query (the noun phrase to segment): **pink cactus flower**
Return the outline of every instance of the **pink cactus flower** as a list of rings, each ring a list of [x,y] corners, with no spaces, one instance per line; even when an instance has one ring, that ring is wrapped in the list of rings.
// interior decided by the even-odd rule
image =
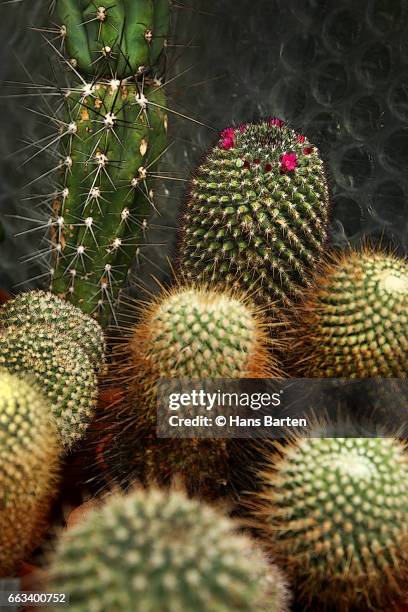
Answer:
[[[303,150],[304,155],[309,155],[313,152],[314,148],[312,147],[305,147]]]
[[[275,117],[269,119],[268,123],[270,127],[282,127],[286,124],[285,123],[282,119]]]
[[[281,156],[280,161],[280,169],[282,173],[286,173],[295,170],[298,165],[298,161],[297,154],[295,153],[286,153]]]
[[[297,141],[299,144],[303,144],[305,141],[305,136],[300,134],[298,134],[297,137]]]
[[[228,150],[234,147],[235,143],[235,129],[230,127],[225,129],[221,132],[220,139],[220,148],[225,149],[223,150]]]

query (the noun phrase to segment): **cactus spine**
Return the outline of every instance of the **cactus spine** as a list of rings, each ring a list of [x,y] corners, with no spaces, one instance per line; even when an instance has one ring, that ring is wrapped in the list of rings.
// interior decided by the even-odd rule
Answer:
[[[0,490],[1,494],[0,513],[0,576],[10,576],[17,571],[19,563],[27,557],[38,543],[43,530],[46,526],[50,503],[56,490],[58,475],[58,449],[54,424],[50,420],[51,407],[38,389],[32,385],[29,377],[20,378],[0,368]]]
[[[408,373],[408,263],[404,260],[368,248],[360,252],[351,251],[340,255],[322,266],[298,311],[297,344],[297,369],[306,376],[321,377],[336,377],[367,378],[379,376],[386,377],[406,377]]]
[[[117,366],[113,365],[108,379],[116,382],[122,378],[126,389],[126,396],[122,410],[118,410],[118,442],[107,454],[107,462],[123,476],[126,471],[146,481],[153,479],[165,482],[178,473],[188,489],[210,497],[225,493],[229,480],[229,462],[230,446],[228,440],[190,439],[165,440],[156,438],[157,384],[160,378],[216,379],[221,378],[265,378],[279,375],[279,369],[273,354],[274,345],[268,337],[268,328],[258,308],[253,307],[248,300],[236,294],[190,286],[177,288],[160,296],[141,311],[141,319],[127,339],[118,347]],[[116,448],[122,449],[119,459]]]
[[[78,524],[63,535],[50,569],[51,589],[70,592],[70,607],[73,612],[116,610],[132,612],[136,609],[145,612],[173,612],[194,610],[198,612],[228,612],[233,609],[245,612],[283,612],[287,610],[287,593],[285,583],[278,569],[268,564],[263,555],[246,536],[236,532],[234,523],[218,512],[178,492],[164,493],[156,490],[111,496],[100,509],[92,511]]]
[[[406,450],[399,442],[390,438],[307,438],[281,449],[282,457],[276,462],[276,455],[269,461],[261,475],[264,485],[264,491],[256,496],[255,513],[271,551],[293,577],[303,601],[312,609],[348,611],[352,609],[391,610],[404,594],[408,572],[408,469]]]
[[[188,280],[231,285],[249,291],[254,291],[260,302],[270,306],[273,301],[280,300],[286,303],[300,296],[311,271],[320,257],[326,237],[329,205],[327,184],[322,161],[316,148],[277,118],[255,124],[247,124],[224,130],[217,145],[212,149],[192,180],[190,196],[183,222],[184,235],[180,248],[180,268]]]
[[[57,170],[59,174],[58,189],[52,205],[50,242],[52,254],[52,291],[93,315],[106,325],[112,315],[116,321],[115,309],[117,298],[137,249],[143,245],[151,214],[155,208],[152,180],[156,164],[165,149],[167,121],[165,95],[161,79],[164,69],[164,48],[168,27],[169,0],[120,0],[114,3],[104,0],[97,3],[79,0],[57,0],[56,7],[61,26],[60,32],[65,48],[65,57],[57,51],[66,66],[70,68],[72,78],[68,88],[64,89],[63,102],[64,110],[57,120],[60,163]]]

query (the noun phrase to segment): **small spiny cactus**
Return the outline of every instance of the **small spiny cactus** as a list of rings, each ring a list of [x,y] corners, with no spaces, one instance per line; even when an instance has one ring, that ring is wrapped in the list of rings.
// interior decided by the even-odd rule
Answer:
[[[117,411],[121,442],[109,449],[107,462],[122,475],[128,470],[140,478],[140,469],[144,472],[144,480],[159,479],[162,483],[178,473],[188,489],[212,496],[224,491],[229,479],[229,440],[187,439],[168,440],[156,438],[157,384],[161,378],[215,379],[226,378],[265,378],[278,376],[280,371],[272,350],[275,346],[268,336],[268,328],[258,307],[252,306],[249,300],[232,293],[191,286],[179,287],[163,294],[142,309],[140,321],[117,349],[117,365],[113,364],[108,376],[108,382],[122,379],[127,389],[122,409]]]
[[[408,262],[396,257],[367,248],[361,252],[351,251],[340,255],[322,266],[298,311],[297,317],[298,323],[296,333],[298,340],[295,351],[297,371],[306,376],[322,377],[368,378],[377,376],[386,377],[406,377],[408,373]]]
[[[254,292],[259,301],[269,306],[278,299],[286,303],[300,296],[312,269],[320,258],[326,237],[329,208],[328,188],[324,170],[317,148],[277,118],[255,124],[247,124],[224,130],[217,145],[212,149],[192,180],[189,200],[183,222],[184,235],[180,247],[180,270],[188,280],[230,285]]]
[[[52,325],[32,325],[28,332],[24,327],[10,326],[0,329],[0,366],[15,374],[31,374],[44,394],[49,399],[61,442],[67,449],[83,436],[95,409],[97,398],[97,379],[93,364],[84,349],[72,342],[71,336],[65,336],[60,332],[56,333]]]
[[[111,496],[100,509],[90,511],[81,522],[69,530],[62,536],[50,570],[50,589],[70,593],[70,611],[75,612],[104,612],[108,610],[155,612],[229,612],[234,609],[243,612],[283,612],[287,610],[287,595],[286,586],[279,570],[268,562],[247,536],[237,533],[233,522],[218,512],[178,492],[164,493],[156,490]]]
[[[104,336],[101,328],[95,320],[85,314],[78,308],[50,293],[42,291],[28,291],[20,294],[12,300],[8,301],[0,310],[0,329],[4,327],[15,326],[31,335],[33,325],[46,326],[51,327],[56,334],[64,335],[74,345],[78,346],[86,352],[91,360],[95,362],[97,370],[102,369],[104,360],[105,346]]]
[[[352,609],[381,611],[391,610],[404,592],[408,576],[408,460],[405,447],[391,438],[312,438],[299,440],[296,444],[280,447],[282,457],[276,460],[276,452],[267,461],[261,476],[265,489],[249,503],[271,552],[288,572],[308,609],[348,611]]]
[[[19,565],[38,543],[46,524],[51,500],[56,490],[58,475],[58,448],[55,427],[50,418],[51,409],[46,399],[27,377],[20,378],[1,368],[0,375],[0,576],[9,576],[18,570]]]

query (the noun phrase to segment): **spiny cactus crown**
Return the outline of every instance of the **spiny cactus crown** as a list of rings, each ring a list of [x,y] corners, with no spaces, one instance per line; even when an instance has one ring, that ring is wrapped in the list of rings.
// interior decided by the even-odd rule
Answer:
[[[10,575],[15,571],[17,566],[37,543],[46,518],[49,502],[55,483],[58,466],[58,454],[54,424],[50,420],[51,409],[47,401],[36,387],[32,386],[30,379],[20,378],[1,368],[0,373],[0,513],[0,575]]]
[[[267,374],[266,359],[267,335],[260,317],[251,306],[239,297],[202,288],[181,288],[163,297],[149,308],[141,325],[136,327],[131,343],[131,347],[135,357],[142,353],[144,359],[148,358],[153,374],[157,377],[231,378],[248,377]]]
[[[87,0],[57,0],[57,9],[61,24],[60,35],[64,43],[71,65],[82,73],[90,75],[94,74],[113,75],[118,79],[144,73],[156,64],[163,49],[168,32],[169,4],[168,0],[117,0],[113,2],[106,0],[91,1]]]
[[[300,440],[297,444],[282,449],[283,458],[262,473],[265,488],[258,501],[258,515],[272,550],[299,580],[305,597],[318,596],[323,603],[344,601],[349,606],[360,598],[372,603],[380,600],[388,592],[392,598],[398,590],[398,582],[405,576],[408,569],[408,459],[401,444],[389,438],[313,438]],[[351,609],[340,605],[341,610]]]
[[[65,339],[69,339],[72,346],[79,346],[87,353],[89,358],[94,361],[98,370],[101,368],[104,360],[105,344],[103,333],[101,328],[95,320],[85,314],[79,309],[50,293],[42,291],[29,291],[18,295],[15,299],[8,301],[0,310],[0,327],[14,326],[24,330],[31,337],[33,326],[46,326],[56,334],[62,334]]]
[[[328,189],[323,166],[317,149],[302,135],[298,134],[277,118],[255,124],[247,124],[224,130],[218,143],[210,152],[192,181],[190,197],[183,223],[184,236],[181,246],[181,270],[188,279],[232,285],[257,290],[259,299],[267,304],[276,299],[287,301],[295,296],[299,296],[311,270],[320,256],[326,236],[328,213]]]
[[[304,371],[311,376],[368,377],[382,376],[391,377],[405,377],[408,372],[408,263],[395,257],[366,249],[362,253],[354,252],[346,253],[333,263],[326,264],[315,280],[315,284],[299,312],[299,345]]]
[[[29,332],[24,328],[10,326],[0,331],[0,366],[4,367],[10,372],[20,374],[32,374],[39,387],[50,401],[57,429],[64,446],[69,447],[83,436],[96,406],[97,392],[97,380],[93,365],[84,350],[72,343],[71,338],[66,338],[62,333],[55,334],[53,328],[42,325],[32,325]]]
[[[285,588],[279,571],[268,563],[247,537],[235,533],[234,524],[214,510],[178,493],[168,493],[152,490],[147,492],[137,491],[125,496],[113,495],[100,510],[92,511],[77,525],[62,537],[55,559],[50,571],[52,589],[70,592],[70,606],[73,612],[120,610],[127,612],[137,609],[146,612],[171,612],[193,610],[200,612],[228,612],[233,609],[248,612],[264,611],[281,612],[285,609]]]

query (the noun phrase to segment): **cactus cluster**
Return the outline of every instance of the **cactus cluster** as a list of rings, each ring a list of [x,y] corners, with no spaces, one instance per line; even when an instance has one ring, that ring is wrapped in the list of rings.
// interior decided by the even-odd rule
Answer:
[[[278,460],[273,455],[260,475],[265,489],[257,495],[255,516],[271,551],[292,576],[302,599],[311,609],[348,611],[352,609],[389,610],[402,598],[408,575],[408,460],[405,447],[391,438],[309,438],[281,448],[282,457]]]
[[[277,300],[287,303],[300,296],[316,263],[320,259],[326,238],[329,209],[328,189],[323,164],[318,151],[304,136],[295,132],[279,119],[271,119],[254,124],[246,124],[224,130],[217,145],[213,148],[197,171],[192,181],[187,208],[182,223],[183,236],[180,246],[180,267],[184,276],[189,280],[228,285],[254,292],[259,301],[269,306]]]
[[[97,397],[97,373],[101,368],[103,362],[104,342],[100,326],[74,307],[49,294],[41,292],[28,292],[7,303],[0,311],[0,365],[15,374],[31,374],[49,400],[62,444],[68,449],[83,436],[95,409]],[[70,323],[66,322],[71,316]]]
[[[408,373],[408,262],[366,247],[362,252],[349,251],[340,255],[322,266],[298,311],[296,360],[298,372],[310,377],[343,377],[347,378],[392,377],[406,377]]]
[[[116,382],[122,378],[127,390],[125,399],[117,413],[119,430],[116,443],[107,447],[105,459],[113,472],[116,468],[121,480],[126,472],[146,481],[155,480],[165,483],[178,473],[188,490],[212,497],[225,493],[229,481],[230,459],[230,445],[228,440],[188,439],[167,440],[156,438],[157,386],[161,378],[213,379],[244,378],[266,378],[279,375],[279,369],[273,353],[274,344],[268,336],[268,326],[259,310],[238,294],[218,291],[206,287],[180,286],[160,296],[143,308],[140,321],[117,348],[117,367],[113,364],[108,375],[108,383]]]
[[[0,576],[10,576],[38,543],[40,537],[47,523],[47,517],[51,500],[57,489],[59,451],[56,439],[55,425],[50,419],[51,408],[46,399],[28,377],[20,378],[1,368],[0,373],[0,566]]]
[[[244,612],[283,612],[287,610],[287,596],[285,583],[278,569],[268,563],[263,555],[246,536],[236,533],[235,524],[218,512],[178,492],[164,493],[154,489],[146,492],[137,490],[125,496],[116,494],[110,497],[100,509],[90,511],[82,521],[63,535],[50,568],[50,589],[70,593],[70,609],[74,612],[117,610],[132,612],[137,609],[146,612],[177,612],[194,610],[198,612],[228,612],[235,609]]]

